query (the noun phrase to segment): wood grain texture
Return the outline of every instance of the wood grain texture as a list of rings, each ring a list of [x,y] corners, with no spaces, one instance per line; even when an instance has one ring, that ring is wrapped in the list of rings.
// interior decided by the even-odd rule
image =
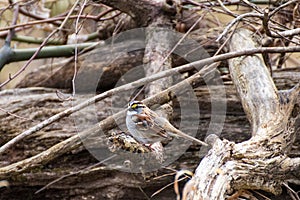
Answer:
[[[196,171],[195,175],[191,181],[195,189],[190,191],[189,199],[219,200],[227,198],[236,191],[247,189],[258,189],[267,191],[277,195],[282,191],[281,187],[283,182],[291,177],[297,181],[300,177],[295,177],[294,173],[297,174],[298,167],[293,168],[292,165],[299,166],[299,159],[290,159],[287,155],[295,141],[295,136],[299,129],[299,121],[300,116],[299,107],[299,83],[289,91],[278,91],[265,65],[261,56],[254,55],[230,59],[229,63],[231,75],[247,117],[250,122],[252,130],[252,137],[248,140],[238,143],[226,140],[221,140],[216,136],[212,135],[208,137],[206,142],[212,145],[212,148],[200,163]],[[232,51],[255,47],[257,45],[252,38],[254,34],[248,30],[240,29],[232,36],[229,46]]]

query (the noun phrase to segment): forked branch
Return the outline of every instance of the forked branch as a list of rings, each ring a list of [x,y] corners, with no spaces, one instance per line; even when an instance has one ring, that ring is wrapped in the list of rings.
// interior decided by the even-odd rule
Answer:
[[[212,135],[208,137],[206,142],[212,145],[213,147],[201,162],[196,171],[195,176],[192,180],[195,190],[190,192],[190,199],[219,200],[227,198],[235,191],[246,189],[258,189],[267,191],[276,195],[281,193],[281,187],[285,180],[296,179],[300,179],[299,168],[299,158],[292,159],[287,156],[296,134],[299,129],[299,121],[300,117],[299,106],[299,84],[289,91],[278,91],[260,55],[246,56],[230,59],[229,63],[231,75],[241,100],[243,107],[252,126],[252,139],[238,144],[225,140],[221,140],[216,136]],[[234,51],[256,47],[253,33],[242,28],[233,35],[229,45],[230,51]]]

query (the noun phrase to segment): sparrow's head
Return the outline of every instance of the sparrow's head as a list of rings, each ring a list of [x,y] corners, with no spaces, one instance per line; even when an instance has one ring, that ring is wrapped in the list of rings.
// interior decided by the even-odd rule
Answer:
[[[146,107],[144,103],[143,105],[143,102],[139,101],[133,101],[129,103],[128,106],[128,113],[134,114],[138,114],[142,113],[143,109]]]

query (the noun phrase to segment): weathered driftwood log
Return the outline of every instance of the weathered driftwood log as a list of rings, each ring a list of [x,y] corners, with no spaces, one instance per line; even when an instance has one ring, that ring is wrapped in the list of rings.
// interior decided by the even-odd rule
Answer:
[[[1,198],[11,197],[13,199],[20,199],[15,193],[20,192],[33,196],[36,199],[51,197],[53,192],[58,193],[56,197],[63,197],[68,193],[74,191],[73,196],[93,196],[126,199],[130,198],[132,194],[137,194],[136,199],[145,199],[145,197],[139,194],[139,187],[142,187],[145,192],[150,195],[158,189],[171,182],[174,177],[166,177],[159,180],[144,181],[141,177],[120,172],[101,166],[91,169],[84,170],[80,173],[76,173],[86,167],[93,165],[97,162],[83,147],[60,156],[53,161],[49,161],[44,165],[40,164],[39,167],[31,168],[32,170],[16,175],[11,175],[10,178],[5,178],[11,185],[11,190],[4,190],[1,194]],[[53,90],[39,88],[7,90],[1,93],[1,108],[4,108],[11,113],[2,112],[1,117],[1,133],[5,131],[6,134],[1,134],[1,143],[7,141],[15,135],[31,126],[33,122],[29,120],[31,116],[36,116],[35,120],[39,121],[48,117],[49,113],[53,114],[73,105],[70,101],[62,102],[61,100]],[[67,118],[50,126],[46,129],[25,140],[13,148],[14,151],[9,151],[7,155],[1,157],[1,165],[3,166],[36,154],[67,138],[76,133],[72,118]],[[226,89],[228,108],[227,119],[224,125],[224,129],[221,136],[235,142],[241,142],[248,138],[249,127],[236,94],[236,92],[232,86],[227,86]],[[199,128],[199,133],[206,133],[211,112],[209,96],[209,92],[205,86],[195,89],[201,108],[201,116]],[[173,165],[179,168],[194,169],[199,159],[197,152],[198,148],[192,148],[186,154]],[[101,120],[111,113],[109,99],[97,105],[97,114]],[[74,176],[69,176],[50,186],[45,190],[38,194],[34,195],[37,190],[54,180],[74,172]],[[166,198],[174,199],[172,188],[170,188],[159,194],[158,198]],[[88,113],[80,117],[87,117],[81,120],[90,120],[89,117],[94,117]],[[299,156],[299,150],[295,149],[294,156]],[[177,123],[176,112],[175,113],[175,124]],[[168,171],[162,171],[158,174],[164,173],[168,173]],[[84,94],[81,98],[87,98]],[[177,110],[175,103],[174,110]],[[78,95],[78,101],[81,101]]]
[[[267,191],[277,195],[281,193],[281,188],[283,183],[290,180],[296,181],[300,179],[300,157],[292,158],[287,156],[293,144],[296,134],[299,134],[300,126],[300,101],[299,84],[290,90],[282,91],[278,91],[263,61],[261,55],[255,55],[251,56],[245,56],[229,60],[230,72],[243,106],[244,110],[251,125],[251,133],[252,137],[248,140],[240,143],[236,143],[225,140],[221,140],[217,137],[212,135],[207,138],[207,142],[211,144],[212,148],[201,162],[196,171],[195,175],[189,184],[195,186],[190,188],[189,199],[220,200],[230,196],[233,192],[245,189],[258,189]],[[230,51],[241,50],[245,48],[252,48],[257,45],[252,38],[254,34],[248,30],[242,29],[233,34],[229,45]]]
[[[1,93],[1,107],[10,113],[1,112],[1,133],[5,131],[5,134],[1,134],[1,144],[7,141],[17,134],[27,129],[34,123],[37,123],[42,120],[75,104],[77,102],[66,101],[62,101],[54,90],[35,88],[8,90]],[[106,197],[111,196],[111,198],[122,198],[126,199],[128,193],[133,194],[137,192],[140,186],[150,195],[156,190],[172,181],[172,177],[168,177],[164,178],[159,181],[144,182],[143,178],[110,170],[104,166],[92,170],[86,170],[83,172],[66,178],[52,185],[46,190],[35,196],[37,199],[51,195],[55,191],[61,191],[62,198],[67,191],[72,191],[72,188],[77,188],[75,195],[102,195]],[[93,164],[97,161],[90,154],[81,147],[65,154],[51,161],[47,160],[44,161],[40,160],[40,164],[35,167],[21,173],[12,172],[10,176],[4,176],[0,178],[10,181],[12,190],[6,190],[1,194],[3,198],[8,196],[17,199],[13,194],[17,191],[27,192],[32,195],[36,191],[50,182],[67,174],[73,173]],[[5,155],[1,157],[1,166],[6,166],[14,162],[19,161],[42,152],[53,145],[77,133],[73,123],[74,119],[72,117],[63,119],[16,145]],[[232,115],[228,116],[229,121],[233,120],[236,124],[231,123],[226,129],[226,133],[232,134],[231,130],[235,126],[235,134],[248,131],[247,125],[239,127],[239,124],[247,123],[241,109],[232,87],[227,87],[230,98],[230,104],[236,106],[232,108]],[[206,118],[210,118],[210,108],[209,93],[206,87],[199,87],[195,91],[201,102],[201,122],[199,132],[205,133],[208,126]],[[199,158],[196,152],[198,148],[192,148],[175,164],[180,168],[194,168]],[[96,105],[97,115],[100,120],[111,114],[110,99]],[[86,114],[81,116],[81,120],[87,121],[94,117],[91,113],[93,113],[93,108],[90,108]],[[235,138],[240,142],[245,136],[238,137],[230,135],[223,135],[223,137],[230,138]],[[173,191],[170,189],[158,196],[162,198],[167,196]],[[119,191],[117,197],[111,194],[110,191]],[[87,184],[89,188],[83,188],[82,182]],[[80,96],[78,96],[76,101],[81,101]],[[130,186],[125,179],[130,179]],[[110,178],[120,176],[118,179]],[[85,93],[82,98],[87,98]],[[37,120],[33,123],[30,119]],[[139,197],[144,200],[144,195]],[[102,176],[109,177],[106,179]],[[29,161],[26,165],[30,165]],[[98,191],[96,194],[94,190]]]

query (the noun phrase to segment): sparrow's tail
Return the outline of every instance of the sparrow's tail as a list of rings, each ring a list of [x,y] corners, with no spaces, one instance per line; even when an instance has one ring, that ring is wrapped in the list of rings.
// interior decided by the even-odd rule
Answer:
[[[206,146],[208,146],[208,144],[202,141],[187,134],[175,128],[169,121],[165,120],[164,119],[164,123],[163,128],[169,132],[175,133],[170,135],[173,136],[178,137],[176,136],[182,137],[189,140],[196,142],[199,144]]]

